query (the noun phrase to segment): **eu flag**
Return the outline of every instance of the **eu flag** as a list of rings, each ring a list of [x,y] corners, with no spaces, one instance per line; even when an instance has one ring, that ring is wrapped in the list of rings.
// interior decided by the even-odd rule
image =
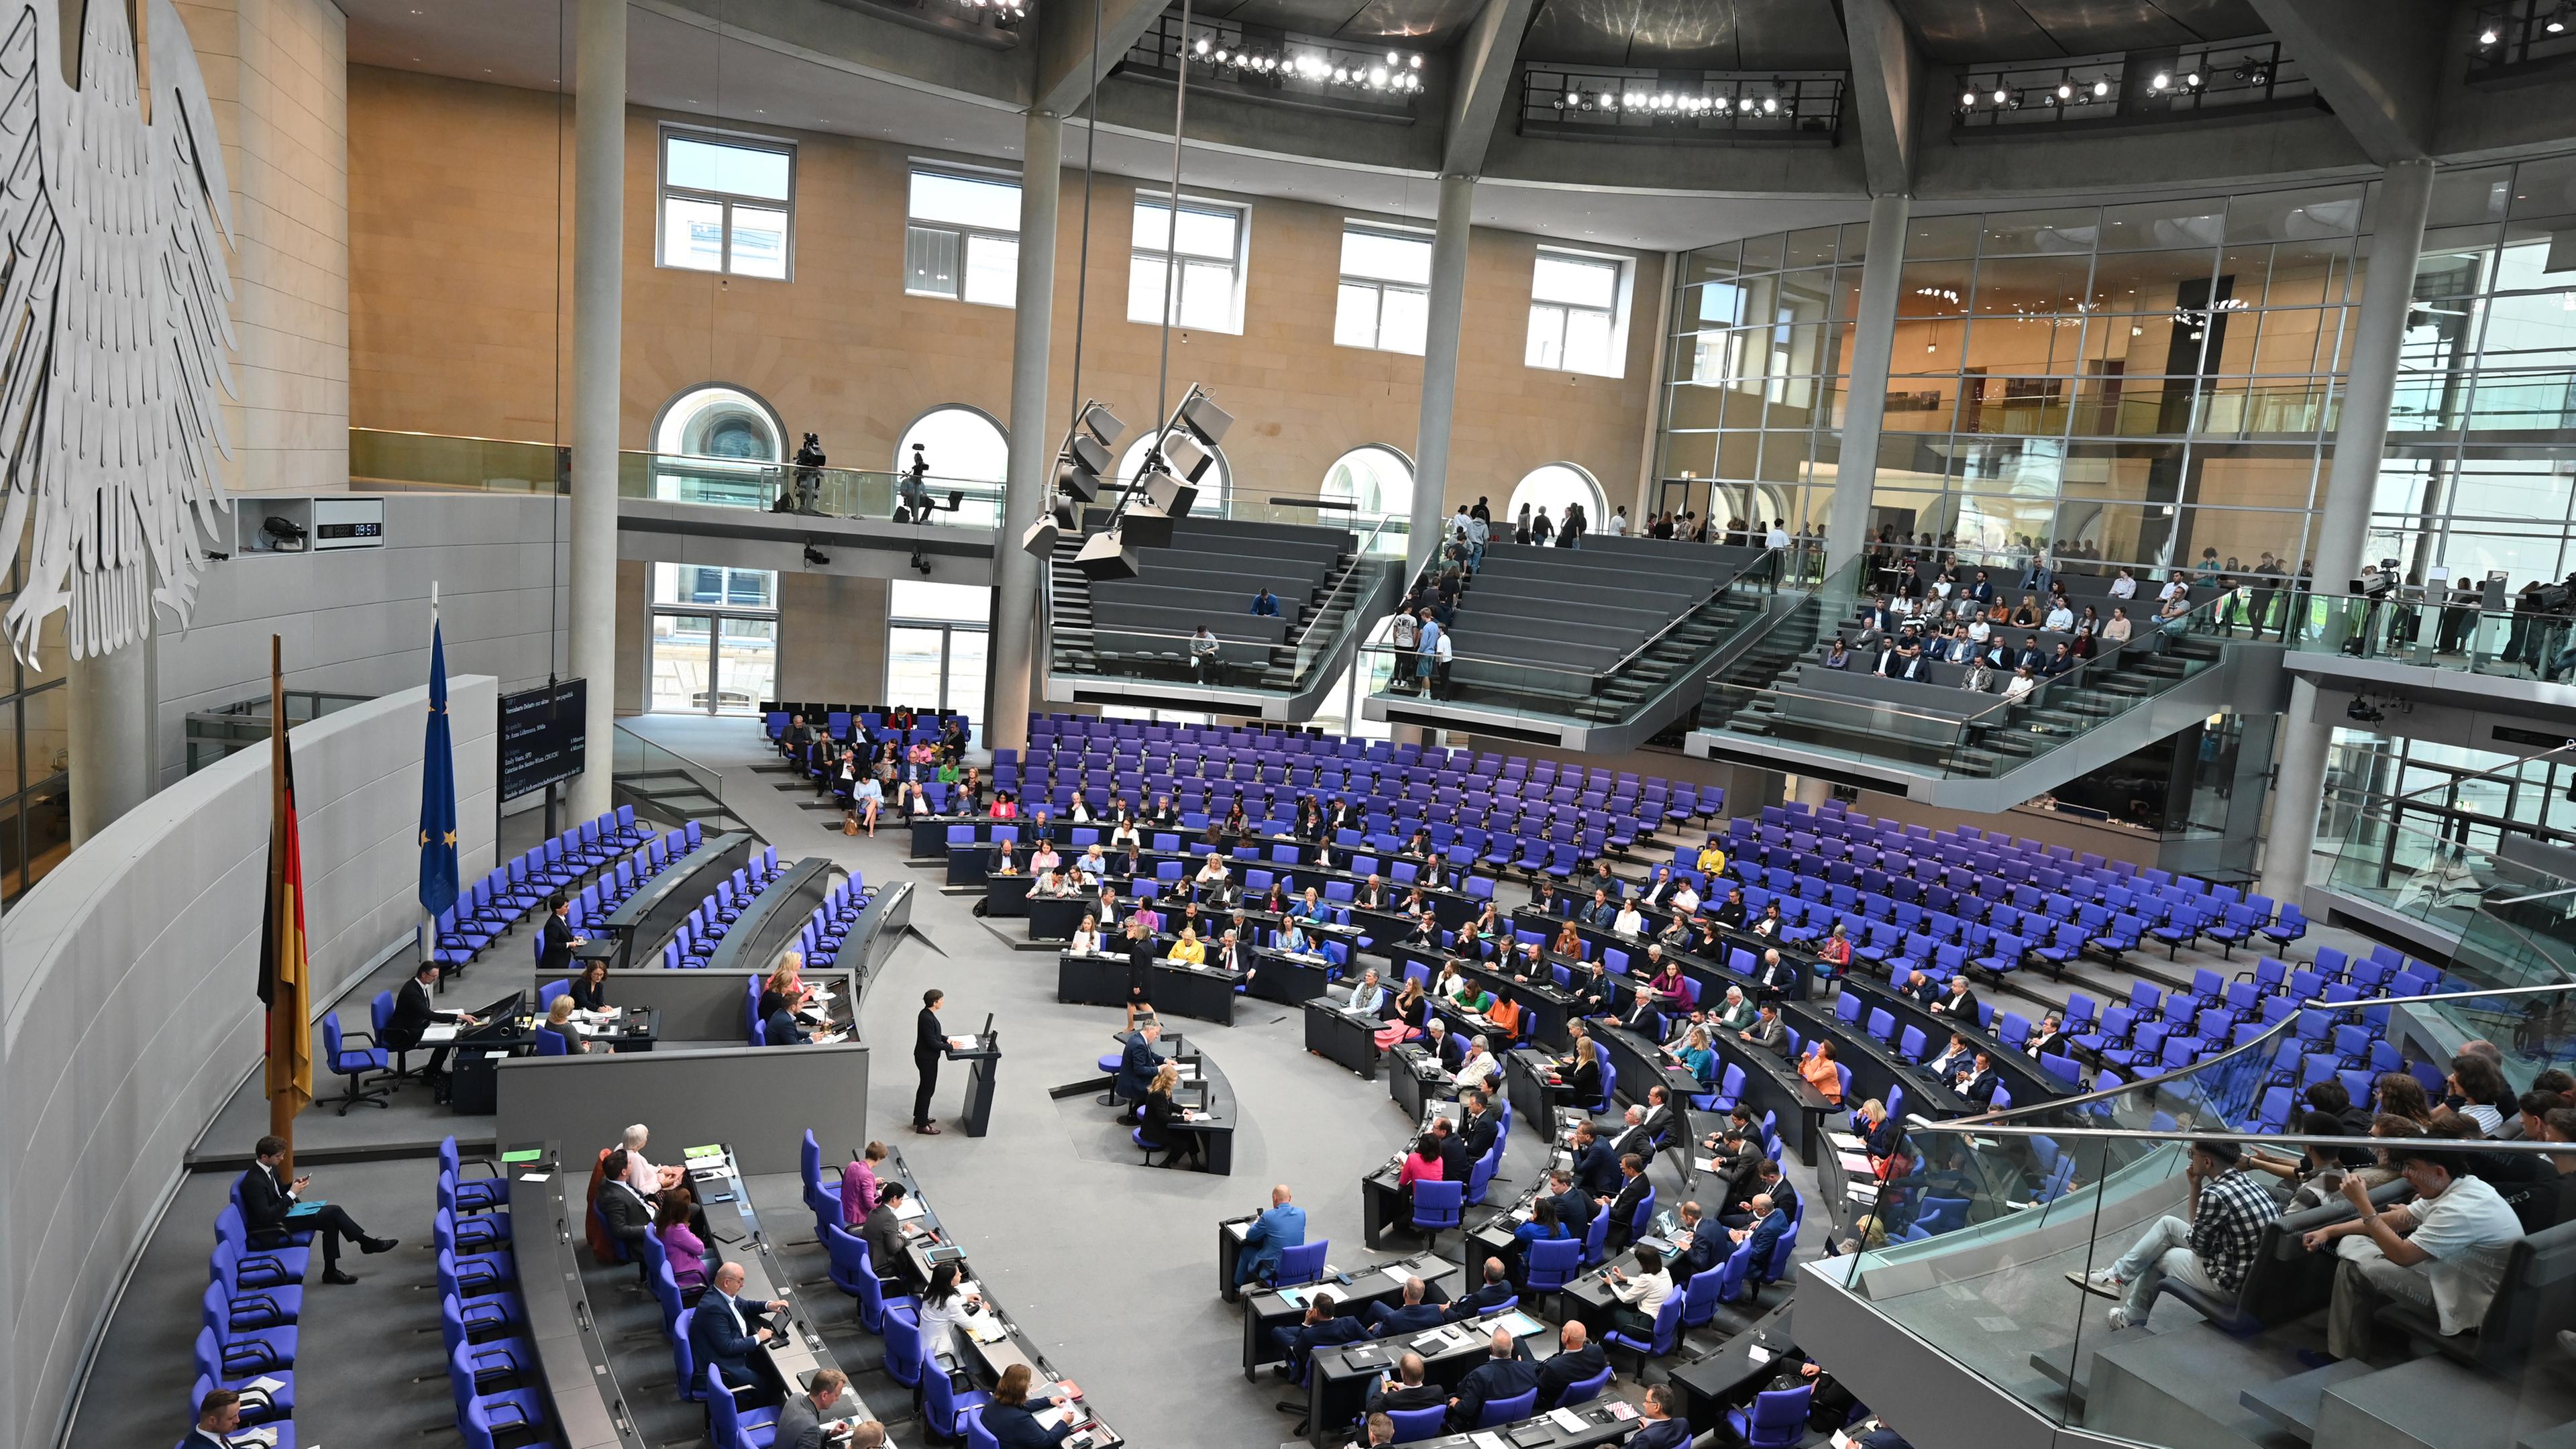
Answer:
[[[433,918],[453,906],[459,894],[459,861],[453,762],[442,629],[434,623],[424,760],[423,792],[419,818],[419,898],[425,912]]]

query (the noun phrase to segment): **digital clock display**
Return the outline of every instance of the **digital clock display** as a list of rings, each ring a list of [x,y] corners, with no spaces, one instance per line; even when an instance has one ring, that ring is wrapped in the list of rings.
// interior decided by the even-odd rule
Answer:
[[[317,537],[323,539],[373,539],[382,537],[382,525],[380,521],[325,523],[317,525],[315,532]]]

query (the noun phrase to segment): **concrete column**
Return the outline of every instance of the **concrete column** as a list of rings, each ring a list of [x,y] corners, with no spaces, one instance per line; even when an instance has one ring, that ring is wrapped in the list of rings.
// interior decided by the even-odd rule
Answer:
[[[149,663],[156,637],[147,636],[105,655],[70,661],[67,668],[66,707],[71,844],[77,848],[151,795],[159,767]]]
[[[1827,528],[1827,568],[1836,569],[1865,548],[1898,306],[1904,245],[1910,214],[1910,198],[1887,194],[1872,201],[1861,288],[1845,382],[1845,407],[1835,484]]]
[[[1445,499],[1475,179],[1464,175],[1442,175],[1427,301],[1426,340],[1407,561],[1408,584],[1436,552],[1448,512]]]
[[[2318,589],[2337,593],[2359,573],[2385,446],[2387,422],[2436,170],[2430,161],[2407,161],[2387,167],[2379,194],[2331,467],[2310,557]],[[2332,725],[2317,720],[2317,690],[2304,679],[2295,680],[2281,730],[2262,876],[2263,893],[2278,901],[2300,901],[2307,883]]]
[[[610,810],[616,673],[616,601],[627,32],[627,0],[580,0],[577,16],[575,124],[575,295],[569,567],[569,669],[587,681],[585,728],[586,769],[569,786],[570,809],[577,820]]]
[[[1796,784],[1793,798],[1799,803],[1819,809],[1829,802],[1831,797],[1831,783],[1821,778],[1801,775],[1795,777]]]
[[[1045,666],[1035,631],[1042,562],[1019,547],[1022,535],[1039,517],[1063,424],[1049,398],[1052,311],[1061,170],[1062,119],[1055,113],[1033,109],[1025,117],[1006,494],[995,557],[985,733],[987,747],[1026,749],[1027,719]],[[1150,433],[1154,419],[1140,423]]]

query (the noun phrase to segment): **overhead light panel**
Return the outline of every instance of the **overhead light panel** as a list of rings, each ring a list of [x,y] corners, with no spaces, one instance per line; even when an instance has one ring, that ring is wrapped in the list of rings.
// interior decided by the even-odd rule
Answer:
[[[1214,461],[1213,453],[1199,446],[1184,432],[1177,432],[1165,438],[1164,463],[1171,473],[1192,482],[1198,481]]]
[[[1024,533],[1021,543],[1023,550],[1041,559],[1051,559],[1055,552],[1060,533],[1057,523],[1050,517],[1034,523]]]
[[[1075,566],[1091,584],[1135,579],[1141,574],[1137,561],[1117,532],[1105,531],[1088,538],[1076,557]]]
[[[1179,411],[1181,419],[1201,443],[1212,449],[1221,444],[1235,419],[1206,395],[1202,393],[1185,400]]]
[[[1094,402],[1085,408],[1080,419],[1082,424],[1098,441],[1104,447],[1114,447],[1127,428],[1105,405]]]
[[[1115,531],[1127,549],[1168,548],[1172,546],[1174,521],[1171,515],[1152,505],[1135,502],[1132,493],[1128,505],[1119,516]]]
[[[1188,516],[1192,510],[1198,490],[1194,484],[1161,470],[1148,471],[1143,481],[1145,498],[1152,507],[1174,522]],[[1129,516],[1134,517],[1132,508]]]

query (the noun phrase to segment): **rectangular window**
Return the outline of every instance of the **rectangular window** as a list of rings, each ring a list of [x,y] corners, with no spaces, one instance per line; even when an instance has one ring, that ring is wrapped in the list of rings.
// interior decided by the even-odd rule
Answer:
[[[1614,259],[1540,250],[1535,267],[1525,363],[1530,367],[1614,377],[1621,375],[1620,316],[1623,299],[1624,265]]]
[[[1008,308],[1015,304],[1020,188],[1017,182],[983,175],[916,169],[911,173],[904,288],[910,294],[948,298]]]
[[[656,255],[663,266],[780,280],[789,277],[795,150],[792,144],[667,129],[662,133],[661,182]]]
[[[765,570],[662,562],[651,565],[651,677],[648,710],[737,714],[753,712],[760,701],[775,695],[778,630],[778,573]]]
[[[1415,234],[1347,223],[1343,232],[1335,336],[1336,345],[1421,355],[1424,351],[1432,244],[1429,238]]]
[[[1162,319],[1167,284],[1171,289],[1171,319],[1175,326],[1240,334],[1242,330],[1241,311],[1244,213],[1238,208],[1212,203],[1183,200],[1176,219],[1167,201],[1140,195],[1134,206],[1128,319],[1153,326]],[[1169,273],[1177,265],[1177,280]]]

